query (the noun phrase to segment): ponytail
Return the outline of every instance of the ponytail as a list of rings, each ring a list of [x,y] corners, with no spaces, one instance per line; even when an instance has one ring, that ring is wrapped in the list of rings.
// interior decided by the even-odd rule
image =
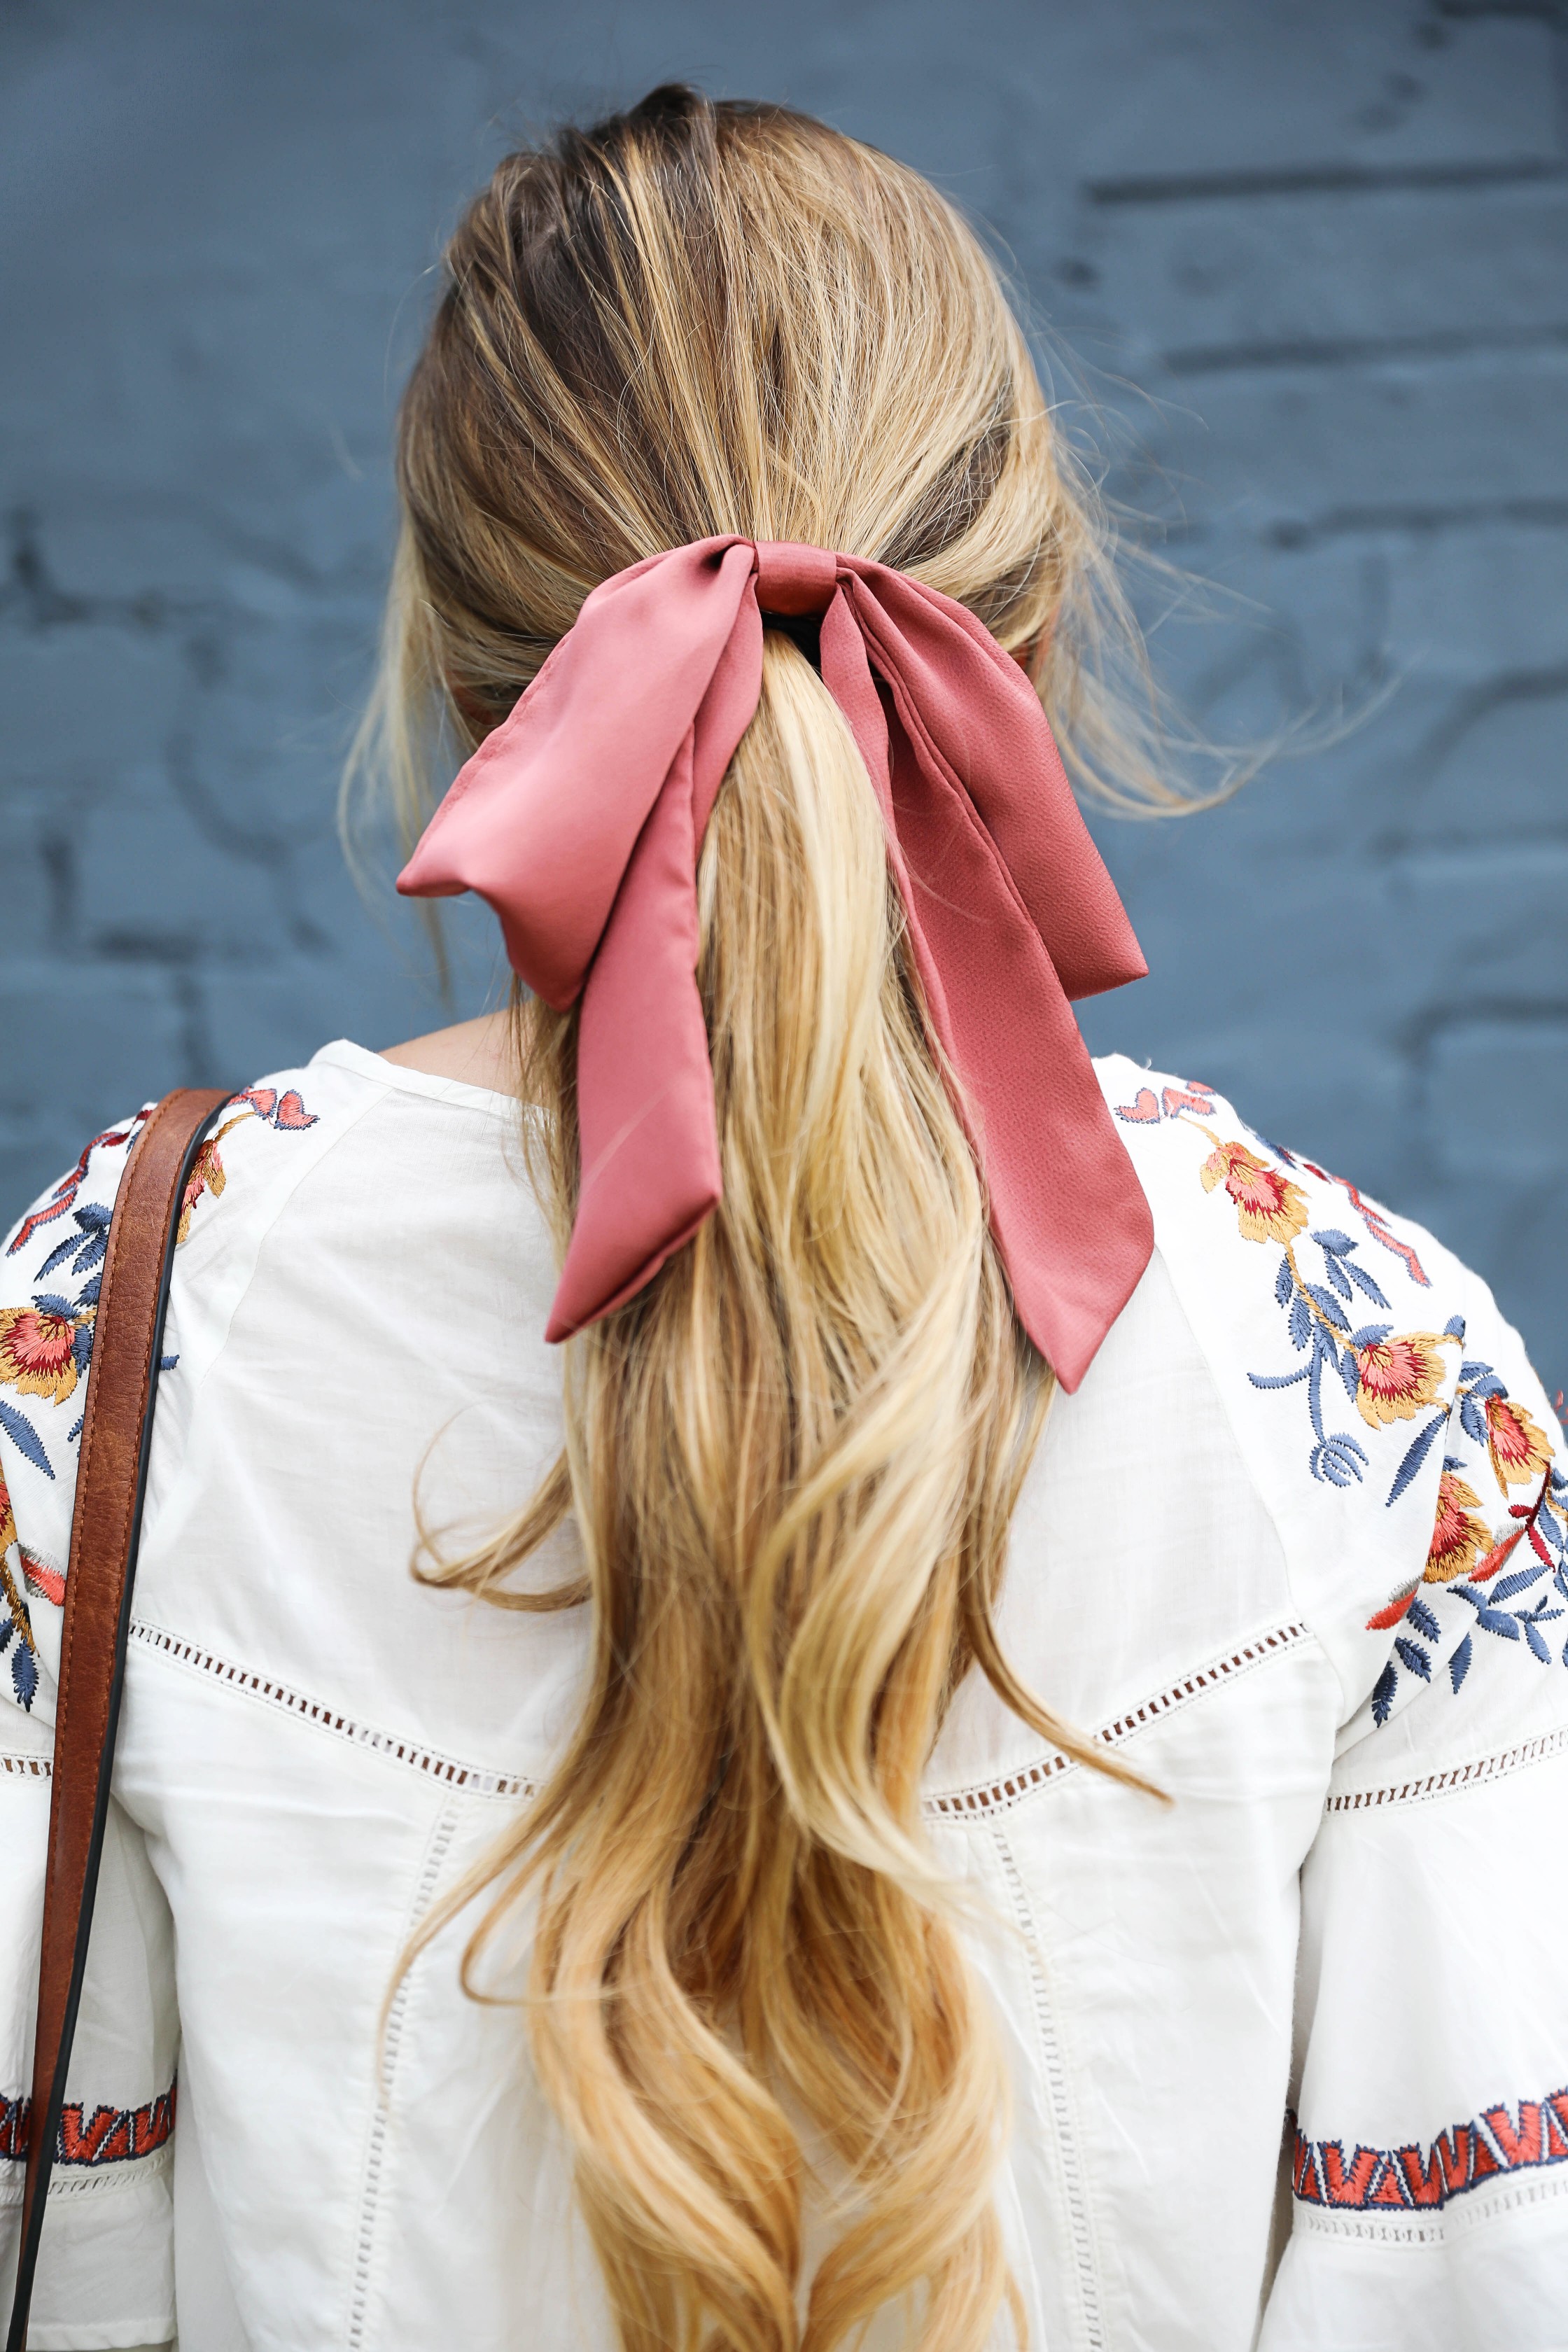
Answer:
[[[700,962],[724,1184],[721,1203],[645,1289],[564,1345],[565,1454],[537,1496],[479,1552],[422,1571],[511,1606],[588,1606],[590,1682],[571,1745],[524,1820],[445,1905],[433,1927],[489,1888],[470,1972],[525,1898],[535,1909],[526,2017],[535,2070],[574,2155],[578,2196],[627,2352],[833,2352],[889,2303],[908,2311],[912,2342],[978,2352],[1012,2291],[992,2190],[1006,2124],[1005,2077],[985,2004],[960,1943],[955,1896],[921,1833],[920,1784],[953,1690],[973,1664],[1043,1738],[1114,1771],[1016,1683],[993,1629],[1013,1511],[1048,1404],[1052,1377],[1016,1324],[977,1168],[921,1005],[876,799],[845,719],[795,642],[768,631],[760,703],[713,807],[699,864]],[[969,603],[1005,642],[1057,663],[1073,550],[1092,547],[1016,328],[973,238],[916,175],[797,116],[661,91],[630,115],[505,164],[458,236],[448,291],[405,405],[400,467],[408,522],[391,627],[388,708],[430,692],[470,742],[510,705],[593,582],[658,549],[725,530],[884,554]],[[563,1242],[576,1197],[575,1013],[517,1007],[536,1185]],[[582,1543],[582,1582],[521,1601],[511,1572],[570,1511]],[[826,2178],[828,2244],[803,2292],[803,2213],[817,2198],[802,2140]]]

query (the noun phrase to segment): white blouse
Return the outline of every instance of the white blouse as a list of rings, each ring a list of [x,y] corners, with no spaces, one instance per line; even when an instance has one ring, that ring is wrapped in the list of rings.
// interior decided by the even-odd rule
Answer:
[[[1015,2114],[997,2193],[1035,2347],[1052,2352],[1542,2352],[1568,2344],[1568,1464],[1551,1407],[1485,1286],[1426,1234],[1251,1132],[1222,1099],[1115,1058],[1098,1067],[1155,1214],[1157,1254],[1077,1395],[1056,1400],[1015,1524],[1002,1631],[1024,1678],[1173,1798],[1166,1808],[1053,1754],[970,1678],[931,1760],[925,1804],[936,1852],[984,1900],[972,1944],[1010,2052]],[[338,1044],[237,1097],[224,1116],[178,1250],[107,1854],[30,2338],[44,2352],[179,2340],[186,2352],[608,2351],[614,2333],[515,2010],[466,1999],[456,1971],[471,1917],[439,1936],[383,2006],[409,1932],[525,1804],[567,1734],[585,1661],[584,1613],[521,1617],[414,1582],[415,1504],[454,1542],[518,1504],[559,1445],[559,1363],[541,1337],[555,1276],[545,1230],[521,1170],[515,1103]],[[132,1120],[97,1139],[0,1249],[0,2250],[14,2244],[26,2135],[60,1610],[97,1270]]]

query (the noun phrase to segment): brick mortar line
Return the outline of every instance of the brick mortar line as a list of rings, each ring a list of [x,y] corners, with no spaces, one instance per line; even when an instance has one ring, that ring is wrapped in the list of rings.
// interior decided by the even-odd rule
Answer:
[[[1162,353],[1163,365],[1174,375],[1378,365],[1419,361],[1440,365],[1455,360],[1512,352],[1553,352],[1568,347],[1568,322],[1549,322],[1540,325],[1478,329],[1452,328],[1384,336],[1296,337],[1219,344],[1172,347]]]
[[[1184,173],[1130,175],[1085,183],[1084,194],[1089,203],[1104,208],[1300,196],[1456,191],[1468,188],[1505,187],[1555,183],[1568,177],[1568,165],[1556,156],[1384,165],[1330,164]]]

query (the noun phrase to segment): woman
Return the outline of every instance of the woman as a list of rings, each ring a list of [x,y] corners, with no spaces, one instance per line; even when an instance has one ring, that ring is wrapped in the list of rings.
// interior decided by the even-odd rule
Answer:
[[[475,754],[403,878],[416,894],[482,889],[530,992],[503,1013],[379,1055],[343,1042],[234,1097],[192,1181],[181,1229],[106,1869],[34,2315],[37,2344],[122,2346],[260,2347],[1546,2347],[1568,2310],[1568,2063],[1557,1843],[1568,1719],[1560,1442],[1550,1406],[1482,1283],[1349,1185],[1259,1139],[1207,1087],[1086,1056],[1064,1000],[1142,968],[1065,790],[1036,689],[1083,776],[1136,797],[1158,791],[1099,688],[1088,619],[1106,581],[1088,516],[991,267],[949,207],[912,173],[799,116],[661,89],[628,114],[505,163],[462,225],[400,428],[405,511],[380,718],[414,817],[445,725]],[[0,1254],[0,1427],[8,1651],[6,2153],[22,2152],[51,1713],[94,1269],[135,1120],[97,1137]]]

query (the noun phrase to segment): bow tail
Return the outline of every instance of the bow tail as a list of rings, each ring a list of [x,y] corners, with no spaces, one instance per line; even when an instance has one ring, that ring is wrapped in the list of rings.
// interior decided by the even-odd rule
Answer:
[[[894,728],[892,803],[908,884],[906,907],[919,961],[940,975],[941,1033],[963,1087],[963,1105],[986,1178],[993,1228],[1024,1327],[1068,1391],[1076,1390],[1115,1318],[1130,1297],[1152,1253],[1152,1221],[1146,1197],[1104,1101],[1088,1050],[1058,972],[968,796],[923,765],[901,728]]]
[[[545,1338],[563,1340],[633,1297],[695,1233],[722,1195],[709,1041],[696,979],[699,942],[695,870],[699,843],[692,803],[695,729],[689,731],[639,836],[584,991],[577,1052],[577,1094],[582,1175],[577,1212]]]

